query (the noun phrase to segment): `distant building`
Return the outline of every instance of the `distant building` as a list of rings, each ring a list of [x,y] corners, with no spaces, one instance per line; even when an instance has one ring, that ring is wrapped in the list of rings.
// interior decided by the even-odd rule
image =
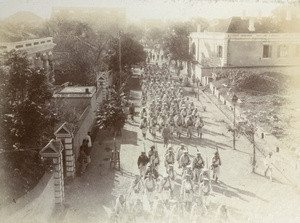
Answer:
[[[53,51],[54,45],[52,37],[46,37],[48,38],[33,39],[15,42],[0,42],[0,52],[8,52],[12,50],[16,50],[23,51],[27,52],[29,61],[30,61],[32,66],[38,68],[42,68],[46,70],[48,74],[50,80],[54,79],[53,78],[54,64]]]
[[[43,24],[44,20],[40,17],[31,12],[24,11],[20,11],[8,17],[0,22],[0,52],[8,52],[12,50],[20,51],[24,51],[28,54],[28,58],[32,66],[36,68],[42,68],[46,70],[49,80],[53,81],[54,60],[53,53],[53,49],[55,45],[53,42],[53,38],[45,36],[45,33],[39,31],[43,29]]]
[[[51,19],[59,19],[76,20],[87,23],[97,30],[102,28],[110,30],[114,33],[117,34],[119,30],[123,30],[126,25],[126,9],[124,8],[92,7],[53,7],[52,10]]]
[[[278,72],[289,74],[295,74],[299,68],[300,64],[300,28],[291,25],[292,21],[286,21],[285,27],[277,27],[272,25],[271,18],[249,18],[233,17],[229,19],[216,21],[215,24],[211,25],[206,32],[201,32],[201,27],[197,27],[197,32],[190,33],[190,49],[195,62],[192,66],[192,73],[197,77],[201,78],[205,76],[209,76],[213,73],[217,74],[222,73],[230,72],[238,70],[248,70],[252,72],[263,72],[267,71]]]

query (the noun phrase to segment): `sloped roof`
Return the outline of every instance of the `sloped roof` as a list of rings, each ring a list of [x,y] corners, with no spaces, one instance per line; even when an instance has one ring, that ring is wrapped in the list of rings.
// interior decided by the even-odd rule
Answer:
[[[24,22],[31,23],[41,23],[45,20],[44,19],[31,12],[27,11],[19,11],[21,12],[16,12],[16,13],[2,20],[7,23],[20,23]]]
[[[243,19],[240,17],[232,17],[228,19],[213,20],[208,28],[208,32],[234,33],[296,33],[300,32],[300,20],[294,21],[296,20],[287,21],[287,20],[276,22],[273,18],[267,17],[259,19],[254,17],[254,23],[255,31],[249,31],[248,26],[249,28],[249,22],[250,18]]]

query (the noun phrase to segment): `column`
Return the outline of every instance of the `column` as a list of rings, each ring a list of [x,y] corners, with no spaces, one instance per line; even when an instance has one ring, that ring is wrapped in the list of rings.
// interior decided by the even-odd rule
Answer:
[[[63,203],[64,201],[64,184],[63,173],[62,156],[62,152],[59,157],[53,158],[53,164],[55,164],[54,181],[55,199],[55,203]]]

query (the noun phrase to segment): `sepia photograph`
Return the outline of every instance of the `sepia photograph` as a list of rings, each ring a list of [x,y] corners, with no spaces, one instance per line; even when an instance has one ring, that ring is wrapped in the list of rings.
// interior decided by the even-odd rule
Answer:
[[[300,223],[300,0],[0,0],[0,222],[7,223]]]

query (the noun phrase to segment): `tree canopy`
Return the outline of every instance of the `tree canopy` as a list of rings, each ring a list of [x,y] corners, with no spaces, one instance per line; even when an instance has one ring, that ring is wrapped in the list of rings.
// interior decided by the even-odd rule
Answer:
[[[5,64],[0,71],[1,75],[1,97],[0,101],[1,121],[3,142],[8,146],[12,142],[16,142],[25,145],[32,145],[40,142],[52,126],[52,117],[51,109],[48,108],[47,102],[51,99],[52,95],[51,87],[48,83],[47,77],[44,70],[38,70],[31,67],[26,53],[17,51],[11,51],[5,55]]]
[[[54,51],[57,57],[56,61],[57,61],[55,72],[55,76],[56,84],[61,84],[67,82],[74,84],[87,85],[95,85],[97,72],[101,70],[105,70],[106,66],[102,59],[105,52],[106,46],[110,37],[103,34],[97,34],[88,24],[75,21],[60,21],[52,26],[55,34],[54,37],[54,41],[56,44]]]
[[[127,33],[122,33],[120,38],[121,40],[121,66],[124,71],[126,67],[130,69],[133,65],[137,64],[146,60],[146,53],[143,48],[143,47],[139,42],[135,40],[131,34]],[[112,40],[110,41],[108,53],[106,59],[107,64],[109,65],[109,69],[114,71],[118,71],[119,69],[119,38],[112,38]]]

